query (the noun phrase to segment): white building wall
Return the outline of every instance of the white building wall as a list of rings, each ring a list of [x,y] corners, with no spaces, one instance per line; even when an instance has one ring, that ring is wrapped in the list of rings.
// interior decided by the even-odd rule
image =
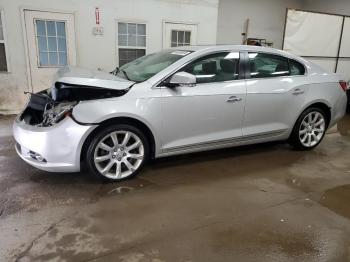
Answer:
[[[330,13],[350,16],[350,1],[348,0],[331,0],[333,1],[325,0],[316,0],[318,1],[312,0],[305,0],[305,5],[304,3],[303,9],[310,11],[313,11]]]
[[[23,14],[23,8],[44,11],[53,11],[74,12],[75,17],[76,39],[77,65],[92,69],[112,70],[116,65],[118,60],[116,43],[117,39],[116,32],[116,20],[145,22],[147,34],[146,53],[150,53],[162,49],[163,21],[185,22],[198,24],[197,44],[214,44],[216,40],[218,0],[109,0],[62,0],[58,1],[38,0],[0,0],[0,7],[4,12],[4,21],[6,28],[7,51],[9,59],[8,64],[11,72],[5,73],[0,73],[0,113],[8,114],[18,112],[23,106],[27,98],[22,92],[30,90],[27,79],[27,64],[24,41]],[[91,31],[95,25],[95,7],[99,7],[101,25],[104,29],[104,36],[94,36]]]
[[[244,23],[248,17],[250,20],[248,37],[255,38],[262,38],[273,42],[275,48],[282,48],[283,35],[286,11],[287,8],[302,8],[303,6],[304,0],[220,0],[219,6],[218,21],[217,44],[242,44],[242,33],[244,30]]]

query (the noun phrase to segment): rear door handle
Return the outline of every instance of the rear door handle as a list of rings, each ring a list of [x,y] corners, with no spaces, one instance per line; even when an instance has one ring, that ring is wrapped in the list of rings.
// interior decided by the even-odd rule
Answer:
[[[297,95],[305,93],[304,92],[304,91],[298,88],[293,91],[293,95]]]
[[[242,98],[240,98],[236,96],[231,96],[225,101],[229,103],[234,103],[242,101]]]

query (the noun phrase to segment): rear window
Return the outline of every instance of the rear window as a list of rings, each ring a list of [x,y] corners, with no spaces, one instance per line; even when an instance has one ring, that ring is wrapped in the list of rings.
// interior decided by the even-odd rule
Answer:
[[[284,57],[278,55],[263,53],[249,53],[250,75],[251,78],[259,78],[274,77],[285,76],[289,75],[289,68],[288,59]]]
[[[305,67],[300,63],[294,60],[289,59],[291,60],[289,60],[290,70],[290,75],[304,75],[305,73]]]

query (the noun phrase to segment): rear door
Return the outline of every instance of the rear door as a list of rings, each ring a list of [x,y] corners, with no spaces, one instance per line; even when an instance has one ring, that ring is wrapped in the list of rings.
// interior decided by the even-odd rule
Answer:
[[[250,52],[246,54],[248,66],[247,67],[247,96],[243,127],[243,136],[251,136],[265,134],[277,135],[284,132],[292,126],[304,102],[307,89],[305,83],[305,67],[296,61],[275,54],[256,52]]]

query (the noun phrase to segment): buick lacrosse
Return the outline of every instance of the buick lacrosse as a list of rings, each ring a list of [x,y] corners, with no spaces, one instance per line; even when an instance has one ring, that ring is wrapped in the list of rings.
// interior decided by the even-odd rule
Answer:
[[[325,71],[316,65],[301,58],[285,52],[269,48],[231,45],[233,46],[212,46],[182,47],[147,55],[122,66],[109,73],[97,72],[71,67],[61,68],[51,88],[32,95],[26,107],[14,122],[13,130],[18,154],[24,161],[39,169],[56,172],[72,172],[81,170],[82,163],[86,163],[92,173],[101,178],[111,180],[121,180],[135,175],[149,159],[179,154],[271,141],[287,141],[298,149],[305,150],[314,148],[321,142],[327,129],[332,126],[344,115],[347,103],[346,94],[347,85],[340,76]]]

